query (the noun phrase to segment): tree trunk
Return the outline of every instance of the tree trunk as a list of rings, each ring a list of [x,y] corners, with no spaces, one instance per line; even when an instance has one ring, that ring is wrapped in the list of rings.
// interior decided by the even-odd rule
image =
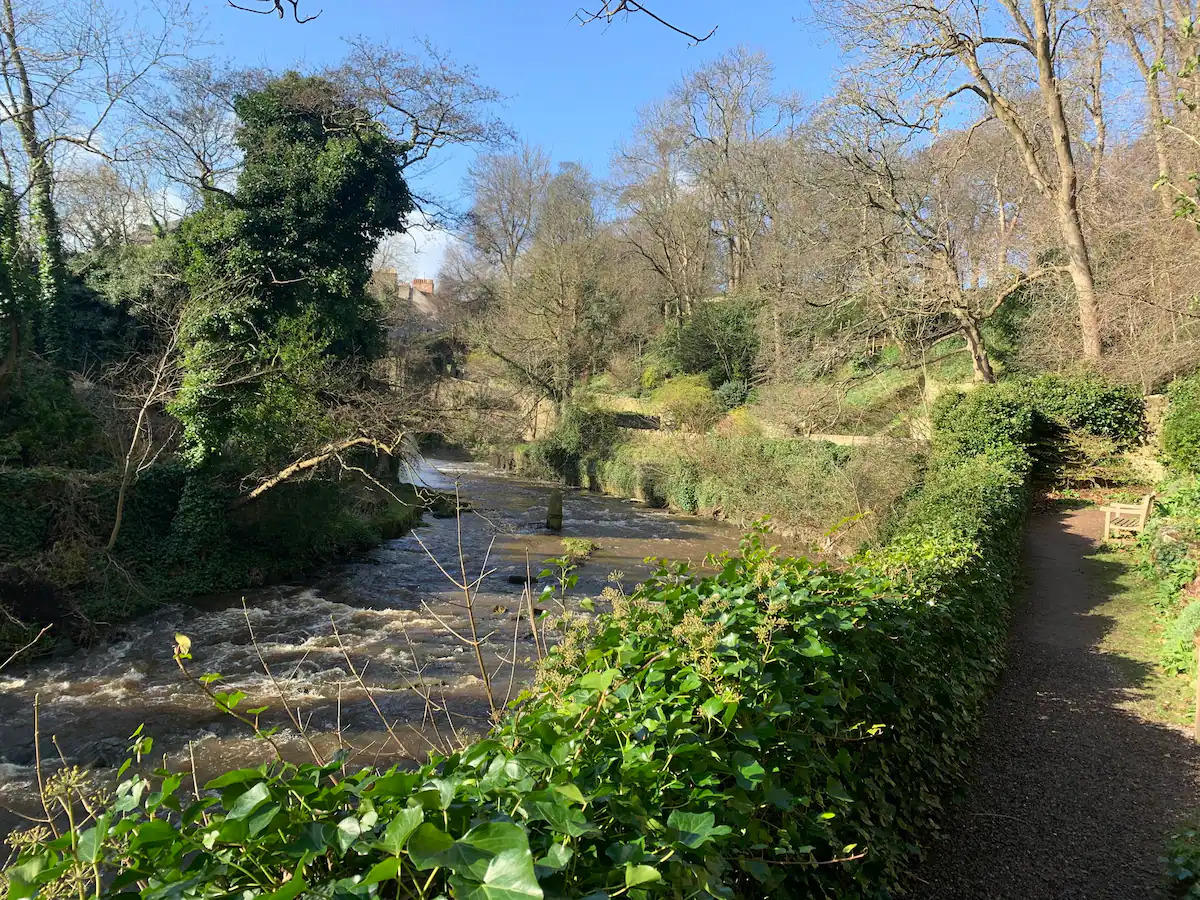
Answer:
[[[41,164],[35,165],[30,203],[32,236],[37,260],[38,291],[37,298],[41,345],[44,350],[53,352],[61,349],[68,340],[69,324],[63,320],[61,305],[65,265],[62,241],[51,193],[51,178],[48,160],[43,160]]]
[[[741,284],[742,274],[741,265],[742,259],[737,235],[730,235],[727,239],[729,266],[728,290],[732,293],[737,291]]]
[[[4,355],[0,360],[0,404],[6,402],[10,393],[19,366],[20,350],[20,324],[15,311],[4,317],[7,321],[7,347]],[[16,302],[11,297],[10,302]]]
[[[1146,78],[1146,89],[1147,109],[1158,169],[1158,180],[1160,184],[1160,201],[1166,214],[1171,217],[1174,207],[1174,200],[1167,186],[1171,177],[1171,166],[1164,131],[1165,113],[1155,73],[1147,73]]]
[[[954,312],[959,323],[960,330],[964,337],[972,359],[974,381],[982,383],[996,383],[996,377],[992,368],[981,331],[977,322],[966,310],[957,307]]]
[[[1059,203],[1059,218],[1068,257],[1067,268],[1077,294],[1080,326],[1084,358],[1097,361],[1101,355],[1101,341],[1098,306],[1095,295],[1093,275],[1088,252],[1077,210],[1073,203],[1069,205]]]
[[[772,332],[774,371],[774,377],[781,380],[784,376],[783,363],[782,314],[781,309],[783,298],[783,284],[778,285],[780,289],[772,310]]]
[[[1053,55],[1045,0],[1034,0],[1032,8],[1036,39],[1035,43],[1039,88],[1050,126],[1059,175],[1055,199],[1060,228],[1068,256],[1068,269],[1077,293],[1083,354],[1088,360],[1098,360],[1101,355],[1099,312],[1095,294],[1092,268],[1078,208],[1078,176],[1072,152],[1069,128],[1053,65]]]
[[[54,350],[66,336],[66,323],[60,321],[61,290],[65,265],[63,247],[52,197],[52,169],[48,146],[38,138],[35,114],[38,107],[32,89],[30,77],[24,62],[24,57],[11,0],[3,0],[3,36],[16,78],[17,97],[9,93],[16,108],[12,116],[29,164],[30,196],[29,200],[32,237],[38,265],[38,315],[36,323],[42,334],[37,335],[45,349]]]

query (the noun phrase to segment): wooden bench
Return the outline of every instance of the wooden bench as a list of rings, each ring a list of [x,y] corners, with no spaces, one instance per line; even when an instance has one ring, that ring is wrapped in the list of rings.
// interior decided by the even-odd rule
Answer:
[[[1102,508],[1105,514],[1105,522],[1104,539],[1108,540],[1114,532],[1122,532],[1137,533],[1144,530],[1152,508],[1154,499],[1154,493],[1144,495],[1138,503],[1130,504],[1113,503]]]

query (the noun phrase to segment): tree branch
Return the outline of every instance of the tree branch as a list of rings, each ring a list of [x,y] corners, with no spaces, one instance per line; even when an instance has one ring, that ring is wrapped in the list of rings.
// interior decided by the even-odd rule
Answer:
[[[665,27],[689,39],[696,45],[706,41],[714,35],[719,26],[713,26],[703,37],[679,27],[664,19],[634,0],[602,0],[602,6],[594,12],[581,8],[576,13],[574,17],[583,26],[602,19],[609,24],[617,15],[641,12]]]

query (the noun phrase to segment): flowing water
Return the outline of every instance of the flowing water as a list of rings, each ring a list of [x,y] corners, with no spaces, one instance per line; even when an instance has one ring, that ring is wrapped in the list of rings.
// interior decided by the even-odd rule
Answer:
[[[425,526],[306,583],[259,588],[190,605],[171,605],[115,629],[106,644],[0,673],[0,832],[16,823],[9,809],[30,814],[36,809],[34,708],[37,701],[41,753],[47,770],[62,758],[103,770],[121,763],[137,725],[154,738],[154,754],[180,766],[191,755],[201,781],[218,771],[267,759],[271,751],[242,724],[216,710],[197,684],[187,681],[172,657],[177,632],[191,639],[191,674],[221,673],[226,680],[214,687],[247,692],[242,708],[269,706],[261,722],[280,728],[274,740],[285,755],[298,761],[348,745],[366,764],[423,757],[429,748],[487,728],[489,707],[475,652],[450,632],[470,636],[462,591],[452,585],[446,573],[462,581],[461,557],[469,582],[484,573],[474,599],[479,635],[489,635],[485,656],[497,703],[518,692],[536,652],[522,590],[528,566],[536,576],[544,560],[562,553],[560,538],[543,527],[551,486],[507,477],[479,463],[428,461],[418,470],[419,479],[434,489],[457,491],[470,510],[458,520],[427,517]],[[649,572],[645,556],[692,560],[735,546],[739,532],[708,520],[675,516],[637,503],[584,492],[566,494],[562,537],[590,538],[600,547],[579,570],[573,597],[597,596],[615,571],[627,588]],[[285,716],[281,695],[293,713]]]

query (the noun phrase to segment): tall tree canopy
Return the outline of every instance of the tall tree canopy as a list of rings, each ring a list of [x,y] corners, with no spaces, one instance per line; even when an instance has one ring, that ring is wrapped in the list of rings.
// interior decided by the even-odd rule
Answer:
[[[200,462],[230,443],[252,463],[269,462],[337,431],[327,407],[364,377],[361,366],[381,352],[382,334],[380,310],[367,290],[371,261],[382,237],[402,230],[413,203],[400,166],[403,148],[329,80],[290,73],[238,99],[235,106],[240,122],[237,139],[245,159],[233,194],[215,194],[205,208],[183,223],[181,245],[183,272],[193,292],[183,325],[185,381],[173,410],[185,424],[185,436],[195,459]]]

